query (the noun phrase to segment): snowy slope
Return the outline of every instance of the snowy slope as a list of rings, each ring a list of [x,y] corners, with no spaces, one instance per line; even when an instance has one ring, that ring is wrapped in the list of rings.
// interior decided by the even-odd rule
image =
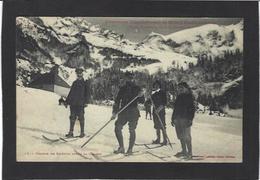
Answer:
[[[234,87],[238,86],[240,82],[241,83],[243,80],[243,76],[241,76],[236,79],[230,82],[226,83],[225,82],[221,88],[221,94],[222,94],[231,88]]]
[[[145,119],[145,112],[141,110],[141,116],[138,123],[136,143],[139,144],[134,147],[134,151],[138,152],[132,156],[127,157],[119,155],[113,156],[109,155],[117,146],[116,139],[114,133],[114,122],[112,122],[83,149],[79,147],[86,141],[88,137],[71,141],[67,143],[62,142],[51,143],[42,138],[42,134],[51,138],[56,138],[67,133],[69,126],[69,110],[62,106],[58,106],[58,102],[59,96],[52,93],[35,89],[17,87],[17,130],[17,161],[75,161],[79,162],[100,161],[94,158],[90,153],[95,153],[105,157],[102,158],[107,161],[118,162],[193,162],[197,163],[204,162],[242,162],[242,119],[225,117],[211,116],[204,114],[196,114],[192,129],[193,151],[196,160],[188,161],[182,161],[172,156],[175,152],[180,151],[180,144],[176,137],[175,129],[170,125],[171,109],[167,109],[166,114],[167,130],[170,140],[173,144],[173,151],[167,146],[148,149],[140,144],[149,143],[155,138],[155,132],[152,121]],[[110,118],[112,111],[111,107],[106,106],[89,105],[85,110],[85,115],[86,121],[85,126],[86,132],[89,136],[95,133]],[[123,129],[126,148],[128,143],[128,129],[127,126]],[[74,135],[79,135],[79,123],[76,122]],[[74,149],[85,156],[85,158],[75,152]]]
[[[215,82],[207,83],[203,84],[208,88],[205,88],[209,90],[208,91],[212,94],[210,95],[216,96],[220,96],[222,95],[231,88],[234,87],[239,86],[243,80],[243,76],[241,76],[237,78],[228,82]]]
[[[224,26],[215,24],[208,24],[201,26],[193,28],[183,30],[167,35],[163,35],[156,33],[152,33],[143,40],[141,44],[155,47],[163,49],[167,49],[171,48],[174,51],[185,55],[192,56],[196,56],[202,54],[206,54],[212,56],[213,58],[216,56],[220,56],[224,54],[224,51],[234,51],[238,48],[242,53],[243,49],[243,20],[237,24]]]
[[[223,26],[211,24],[184,30],[168,35],[162,35],[158,33],[152,32],[140,43],[136,43],[124,38],[124,35],[107,29],[103,29],[98,25],[89,24],[84,17],[43,17],[39,18],[31,17],[18,17],[16,21],[17,30],[17,58],[29,63],[36,72],[34,73],[44,73],[49,71],[55,64],[60,65],[64,73],[70,76],[71,69],[78,67],[83,67],[95,75],[95,72],[99,72],[109,68],[118,68],[124,71],[142,71],[154,74],[159,71],[166,71],[170,68],[184,69],[188,69],[190,63],[197,64],[197,56],[205,53],[212,56],[222,56],[225,51],[234,51],[237,49],[243,50],[243,21],[235,25]],[[29,78],[22,75],[22,73],[17,73],[17,84],[24,85],[29,82]],[[24,72],[23,67],[18,64],[17,68],[20,72]],[[64,78],[70,83],[74,76]]]
[[[168,48],[164,49],[153,46],[154,43],[150,43],[153,45],[147,46],[148,45],[142,46],[138,46],[138,44],[130,43],[124,43],[127,41],[121,40],[123,41],[119,41],[112,39],[106,39],[98,34],[87,33],[83,33],[84,38],[85,37],[86,41],[98,47],[105,47],[114,49],[124,52],[122,53],[130,54],[135,56],[144,58],[148,59],[156,59],[160,61],[161,63],[161,67],[172,67],[173,61],[175,61],[175,64],[179,64],[179,68],[182,67],[187,70],[188,65],[186,64],[191,63],[195,64],[197,63],[197,59],[173,52],[172,50]],[[147,69],[150,67],[146,67]]]
[[[28,34],[26,35],[33,37],[37,40],[41,39],[45,39],[48,40],[48,36],[41,32],[41,30],[45,30],[43,29],[45,28],[35,23],[27,18],[23,17],[17,17],[16,20],[16,26],[20,28],[24,34]]]
[[[27,50],[31,55],[33,57],[28,57],[27,53],[23,52],[25,50],[21,50],[20,54],[30,59],[34,58],[36,62],[39,59],[46,59],[46,55],[51,63],[62,65],[66,63],[72,68],[80,64],[84,64],[84,60],[83,57],[79,57],[81,53],[85,53],[85,57],[88,57],[88,65],[94,63],[98,64],[100,69],[111,67],[118,58],[127,61],[131,61],[132,58],[137,59],[147,59],[147,62],[143,64],[141,61],[135,66],[142,67],[157,61],[161,62],[161,68],[166,69],[173,66],[173,61],[175,65],[175,68],[182,68],[187,69],[187,64],[190,63],[196,64],[197,60],[198,59],[179,54],[173,51],[167,46],[163,46],[166,48],[157,47],[156,42],[141,46],[138,44],[123,38],[123,35],[110,30],[100,28],[98,25],[93,25],[89,23],[82,17],[75,18],[71,17],[48,17],[34,18],[18,17],[16,24],[18,29],[22,32],[21,36],[28,41],[34,41],[35,46],[39,46],[41,49],[36,53],[30,50],[37,47],[33,47]],[[75,50],[71,51],[72,47],[79,47],[79,50]],[[105,58],[111,62],[104,61]],[[108,49],[108,51],[106,50],[104,55],[104,49]],[[75,57],[75,53],[79,55]],[[28,45],[22,45],[23,47]],[[151,61],[150,59],[154,60],[156,61]]]
[[[57,35],[56,36],[61,42],[65,43],[69,43],[73,44],[79,41],[74,37],[78,32],[76,25],[71,22],[70,22],[68,18],[54,18],[52,21],[52,18],[51,18],[42,17],[41,19],[45,25],[53,30],[53,35]],[[51,19],[51,21],[49,20]]]

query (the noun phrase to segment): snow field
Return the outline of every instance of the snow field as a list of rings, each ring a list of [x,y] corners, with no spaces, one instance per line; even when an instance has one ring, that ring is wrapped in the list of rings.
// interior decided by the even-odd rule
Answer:
[[[53,93],[35,89],[17,87],[17,161],[75,161],[85,162],[94,161],[101,161],[94,158],[91,153],[97,154],[103,157],[106,161],[119,162],[242,162],[242,119],[239,119],[227,117],[211,116],[203,114],[196,114],[192,128],[192,132],[193,154],[202,157],[189,161],[183,161],[171,156],[180,150],[180,144],[176,136],[175,129],[170,125],[170,121],[172,110],[167,108],[166,112],[167,132],[173,147],[172,151],[169,146],[164,146],[159,148],[149,149],[139,144],[149,144],[155,139],[155,131],[153,128],[153,121],[145,119],[145,112],[141,110],[141,114],[136,131],[136,145],[134,148],[135,155],[126,157],[118,155],[114,156],[107,156],[117,148],[117,143],[114,133],[114,120],[98,135],[83,148],[79,148],[89,137],[78,139],[71,139],[66,143],[61,141],[52,143],[42,138],[42,135],[55,139],[67,133],[69,128],[69,109],[58,105],[59,96]],[[85,110],[85,119],[86,117],[85,130],[87,135],[92,135],[109,120],[112,112],[112,108],[108,106],[89,105]],[[125,149],[127,149],[129,136],[128,129],[128,124],[123,129]],[[74,135],[79,135],[80,128],[77,120],[74,130]],[[74,152],[74,149],[84,155],[84,157]],[[146,153],[146,150],[154,154],[154,155]],[[152,145],[149,147],[154,147],[157,145]],[[164,157],[163,159],[157,157]]]

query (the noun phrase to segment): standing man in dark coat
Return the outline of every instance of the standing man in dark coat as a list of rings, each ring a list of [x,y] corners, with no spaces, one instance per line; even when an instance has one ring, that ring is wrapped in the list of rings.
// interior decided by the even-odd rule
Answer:
[[[79,68],[76,69],[77,78],[73,83],[71,87],[70,91],[66,99],[66,102],[69,106],[70,104],[70,129],[68,134],[66,134],[66,137],[73,137],[73,132],[76,119],[78,118],[78,119],[80,123],[81,132],[80,133],[80,137],[84,137],[85,136],[84,129],[84,120],[85,122],[84,113],[84,108],[88,106],[87,105],[89,97],[89,92],[90,90],[88,86],[88,83],[84,80],[83,75],[83,69]]]
[[[153,104],[153,117],[154,127],[156,130],[157,139],[153,141],[153,144],[160,144],[160,140],[161,132],[162,131],[163,136],[163,140],[162,145],[166,145],[167,143],[166,127],[165,118],[165,107],[167,103],[167,98],[166,93],[165,91],[161,89],[161,84],[158,80],[154,82],[153,87],[153,91],[151,97]]]
[[[124,153],[125,153],[123,138],[122,132],[123,126],[127,123],[128,123],[130,136],[129,141],[129,146],[126,155],[131,155],[133,151],[133,147],[135,143],[136,135],[135,130],[137,126],[138,120],[140,116],[140,113],[138,109],[137,104],[138,102],[143,103],[144,103],[144,98],[143,94],[144,94],[140,87],[135,84],[133,80],[132,73],[128,72],[126,72],[126,81],[125,85],[121,87],[116,97],[115,102],[113,108],[113,114],[111,119],[115,118],[117,112],[118,112],[123,108],[131,101],[136,97],[139,97],[129,105],[128,104],[127,108],[120,113],[115,123],[115,134],[118,141],[119,147],[118,149],[114,151],[115,154]]]
[[[181,143],[182,151],[177,153],[175,156],[178,157],[184,157],[187,159],[192,159],[192,153],[191,130],[192,122],[194,117],[195,111],[194,99],[191,90],[186,82],[182,82],[178,84],[178,93],[174,106],[174,110],[172,116],[172,125],[175,126],[177,136]]]

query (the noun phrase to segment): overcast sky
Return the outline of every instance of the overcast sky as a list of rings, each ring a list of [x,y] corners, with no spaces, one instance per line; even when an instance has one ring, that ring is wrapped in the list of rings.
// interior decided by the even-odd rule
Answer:
[[[235,24],[242,20],[241,18],[160,18],[156,18],[128,17],[88,17],[86,18],[90,23],[99,25],[103,28],[113,30],[118,33],[124,34],[126,38],[134,42],[138,42],[144,39],[146,35],[152,32],[156,32],[161,34],[166,35],[185,29],[200,26],[206,24],[213,24],[226,25]]]

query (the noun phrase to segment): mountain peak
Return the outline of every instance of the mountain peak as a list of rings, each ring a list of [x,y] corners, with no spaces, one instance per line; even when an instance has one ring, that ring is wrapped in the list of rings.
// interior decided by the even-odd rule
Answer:
[[[171,46],[174,50],[176,52],[190,56],[196,56],[202,53],[206,53],[213,57],[219,56],[223,56],[225,51],[234,51],[237,49],[243,51],[243,21],[242,21],[235,25],[229,25],[207,24],[197,27],[182,30],[165,36],[169,46]],[[230,37],[232,33],[232,39]]]
[[[148,36],[163,36],[163,35],[152,31]]]
[[[142,42],[143,43],[154,43],[160,41],[164,41],[165,39],[164,35],[158,33],[152,32],[150,34],[146,36]]]

